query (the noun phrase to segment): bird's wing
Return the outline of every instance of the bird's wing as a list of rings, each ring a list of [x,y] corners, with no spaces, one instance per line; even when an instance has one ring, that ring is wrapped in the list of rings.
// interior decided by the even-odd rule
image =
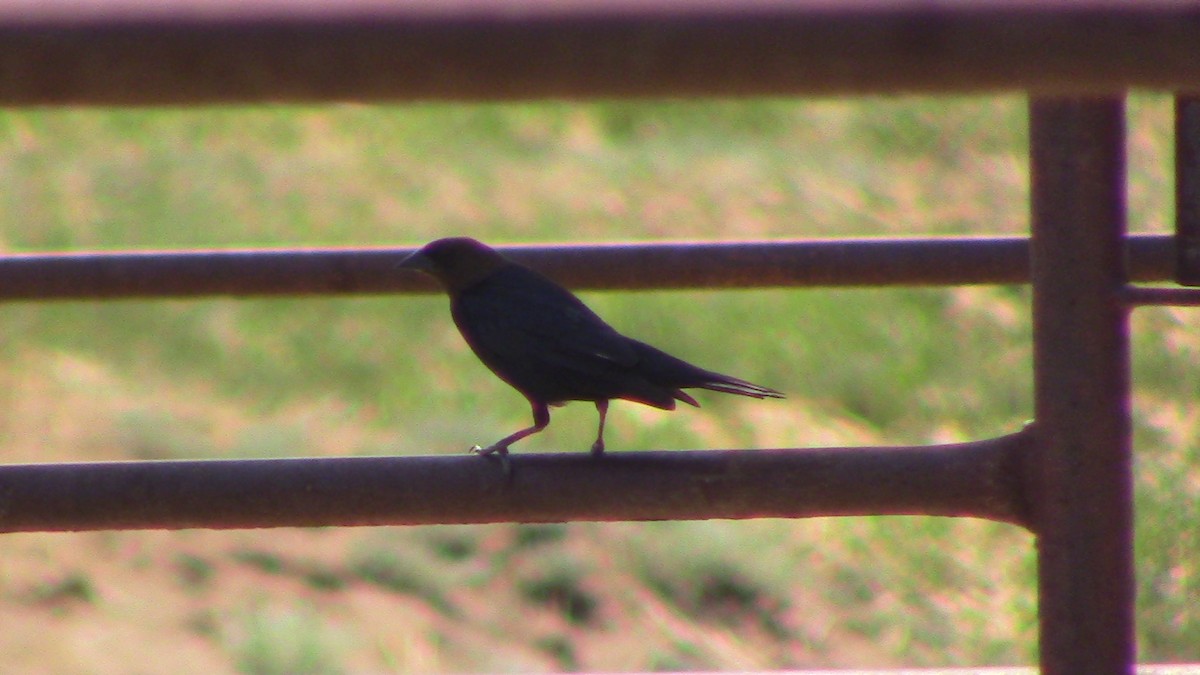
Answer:
[[[629,368],[636,364],[639,356],[630,341],[606,323],[570,292],[538,274],[520,266],[512,265],[499,270],[484,281],[458,295],[453,304],[455,319],[468,342],[493,369],[533,362],[549,367],[589,374]]]

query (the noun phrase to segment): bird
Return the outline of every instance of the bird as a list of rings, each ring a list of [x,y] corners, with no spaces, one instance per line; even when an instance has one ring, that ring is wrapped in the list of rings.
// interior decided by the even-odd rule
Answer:
[[[622,335],[565,288],[545,276],[507,258],[494,249],[470,237],[451,237],[434,240],[402,260],[397,268],[427,273],[441,283],[450,298],[451,317],[468,346],[495,375],[522,394],[531,406],[533,423],[485,447],[475,446],[470,450],[481,455],[497,455],[506,463],[510,445],[545,429],[551,420],[549,408],[573,401],[593,401],[599,415],[599,427],[590,453],[597,458],[605,453],[604,430],[610,400],[618,399],[632,401],[665,410],[675,410],[677,400],[699,408],[697,400],[683,390],[693,388],[763,399],[785,397],[780,391],[695,366],[643,342]]]

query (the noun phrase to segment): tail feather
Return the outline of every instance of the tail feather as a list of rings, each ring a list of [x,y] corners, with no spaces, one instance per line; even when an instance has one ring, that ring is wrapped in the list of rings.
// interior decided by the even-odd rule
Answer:
[[[768,398],[786,398],[782,392],[730,376],[719,375],[710,381],[695,385],[699,388],[725,393],[751,397],[759,399]]]
[[[670,388],[674,399],[699,407],[698,402],[681,389],[697,388],[761,399],[766,398],[785,398],[782,392],[737,378],[698,367],[644,343],[632,339],[628,341],[638,354],[638,370],[640,375],[656,385]]]
[[[693,397],[685,392],[681,389],[676,389],[671,393],[674,399],[684,402],[694,407],[701,407],[699,402]]]

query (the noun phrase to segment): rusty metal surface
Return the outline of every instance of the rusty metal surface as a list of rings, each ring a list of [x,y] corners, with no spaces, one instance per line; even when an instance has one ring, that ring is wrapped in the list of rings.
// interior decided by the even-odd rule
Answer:
[[[1018,524],[1026,523],[1026,508],[1015,469],[1033,441],[1027,431],[993,439],[956,445],[914,447],[646,452],[611,453],[598,460],[586,452],[548,455],[513,453],[511,478],[507,481],[497,461],[473,455],[394,458],[320,458],[273,460],[170,461],[0,466],[0,532],[117,529],[240,528],[337,525],[344,526],[446,523],[531,522],[790,517],[880,514],[922,514],[986,518]]]
[[[500,246],[506,254],[576,289],[653,289],[986,284],[1026,283],[1029,279],[1029,243],[1022,237],[992,238],[860,239],[725,243],[713,242],[531,246]],[[346,249],[44,253],[0,256],[0,301],[123,298],[160,298],[217,295],[244,296],[435,292],[437,288],[425,276],[395,271],[394,264],[414,249]],[[1130,238],[1128,245],[1133,280],[1164,281],[1173,277],[1175,259],[1173,237],[1146,235]]]
[[[1043,674],[1128,674],[1135,664],[1129,337],[1128,311],[1117,296],[1126,280],[1122,237],[1125,233],[1125,163],[1123,98],[1104,99],[1034,99],[1031,105],[1032,235],[1036,438],[1038,448],[1027,468],[1038,538],[1040,643]]]
[[[124,104],[129,105],[287,101],[502,100],[559,97],[810,95],[877,93],[1021,91],[1072,94],[1121,91],[1132,87],[1177,90],[1200,82],[1200,4],[1179,0],[1033,2],[1029,0],[961,0],[953,3],[912,0],[751,0],[735,3],[706,0],[349,0],[345,1],[125,0],[6,0],[0,3],[0,105]]]
[[[1200,286],[1200,95],[1192,94],[1175,96],[1175,111],[1176,235],[1178,239],[1176,281],[1181,284],[1191,286]]]

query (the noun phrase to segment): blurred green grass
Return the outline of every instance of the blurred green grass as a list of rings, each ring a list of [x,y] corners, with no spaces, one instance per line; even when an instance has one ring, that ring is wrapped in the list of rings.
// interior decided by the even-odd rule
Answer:
[[[415,244],[448,234],[470,234],[491,242],[645,240],[1024,233],[1027,216],[1025,106],[1016,98],[566,104],[285,107],[185,110],[44,110],[0,112],[0,250]],[[28,454],[53,441],[57,459],[457,452],[526,424],[527,405],[476,362],[455,333],[442,298],[399,298],[72,302],[2,306],[0,442]],[[987,288],[590,293],[584,298],[620,329],[697,363],[787,391],[787,402],[751,402],[704,396],[704,409],[667,414],[623,403],[613,406],[611,449],[954,442],[1013,431],[1032,415],[1027,288]],[[1007,526],[926,518],[866,518],[792,523],[670,523],[570,529],[574,538],[605,538],[623,552],[602,569],[580,562],[571,539],[555,543],[547,580],[524,581],[527,596],[591,597],[618,568],[686,616],[732,611],[801,651],[830,655],[839,636],[853,633],[904,662],[919,664],[1000,664],[1030,661],[1036,648],[1032,539]],[[1195,405],[1200,328],[1192,310],[1140,310],[1136,316],[1139,624],[1143,660],[1186,659],[1200,639],[1197,521],[1200,487]],[[1171,220],[1169,104],[1146,95],[1131,101],[1131,221],[1139,231],[1163,231]],[[586,449],[596,420],[589,405],[556,409],[550,430],[519,445],[518,452]],[[683,641],[636,666],[729,666],[707,648]],[[376,575],[439,575],[438,564],[389,573],[386,561],[414,558],[367,550]],[[570,638],[534,635],[541,650],[584,666]],[[74,433],[30,433],[41,420],[86,419]],[[833,613],[818,630],[804,611],[806,600]],[[764,665],[795,665],[795,654],[784,649]],[[445,578],[410,581],[416,587],[445,589]],[[425,535],[411,529],[397,536],[411,545]],[[720,630],[754,631],[735,621]]]

